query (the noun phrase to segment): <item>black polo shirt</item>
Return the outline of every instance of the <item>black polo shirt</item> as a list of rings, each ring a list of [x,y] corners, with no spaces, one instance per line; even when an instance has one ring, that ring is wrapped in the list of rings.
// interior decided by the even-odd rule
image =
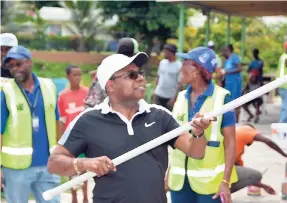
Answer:
[[[139,110],[133,118],[129,121],[121,114],[112,110],[108,104],[108,97],[102,104],[86,111],[80,115],[71,123],[59,142],[62,145],[76,157],[83,153],[88,157],[93,157],[106,156],[113,159],[153,139],[180,126],[168,110],[158,105],[149,105],[143,99],[139,103]],[[94,196],[94,203],[166,203],[167,201],[164,189],[164,178],[168,163],[168,145],[173,146],[176,139],[174,139],[126,162],[118,166],[116,172],[112,172],[107,175],[100,178],[95,178],[96,184],[95,188],[93,192]]]

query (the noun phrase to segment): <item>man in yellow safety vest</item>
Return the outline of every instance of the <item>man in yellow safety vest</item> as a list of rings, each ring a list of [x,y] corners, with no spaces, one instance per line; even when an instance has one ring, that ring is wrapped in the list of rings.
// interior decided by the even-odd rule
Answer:
[[[279,92],[282,99],[281,111],[280,116],[280,123],[287,123],[287,83],[279,88]],[[282,54],[279,60],[277,73],[277,77],[282,77],[287,74],[287,40],[284,44],[285,53]]]
[[[56,89],[54,85],[50,79],[41,78],[32,72],[32,58],[30,53],[24,46],[15,46],[9,50],[3,62],[9,69],[14,79],[4,84],[1,93],[1,137],[2,135],[1,152],[2,170],[4,178],[4,190],[7,203],[28,202],[31,191],[38,203],[48,203],[42,198],[42,193],[47,190],[56,187],[60,182],[59,176],[48,173],[47,166],[47,162],[51,151],[55,148],[58,139],[57,130],[60,130],[58,126],[59,115],[57,106]],[[59,203],[60,199],[57,197],[48,202],[51,203]]]

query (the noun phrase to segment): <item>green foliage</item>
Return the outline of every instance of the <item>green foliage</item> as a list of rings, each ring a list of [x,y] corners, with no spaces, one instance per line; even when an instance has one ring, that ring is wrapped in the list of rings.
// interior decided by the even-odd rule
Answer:
[[[72,16],[72,20],[73,26],[67,25],[65,26],[75,35],[76,35],[80,36],[79,41],[79,46],[77,50],[80,51],[87,51],[88,49],[89,42],[94,38],[101,26],[98,19],[100,17],[96,14],[95,10],[95,6],[96,2],[94,1],[79,1],[76,0],[72,1],[67,1],[61,2],[61,6],[71,11]]]
[[[17,35],[18,40],[20,44],[30,49],[35,50],[48,50],[69,51],[76,51],[79,45],[79,37],[75,36],[57,36],[55,35],[47,36],[43,39],[36,37],[38,36],[32,35]],[[85,38],[85,42],[86,41],[88,45],[87,47],[89,51],[94,51],[98,52],[105,51],[106,49],[106,42],[102,40],[98,40],[93,38],[89,38],[89,39]]]
[[[279,23],[267,26],[262,20],[261,18],[246,18],[246,35],[244,47],[245,47],[244,57],[242,61],[247,64],[253,60],[252,50],[257,47],[260,51],[260,56],[264,63],[264,72],[267,73],[272,72],[273,69],[277,67],[278,60],[283,51],[283,45],[284,37],[287,33],[287,24]],[[215,13],[211,13],[211,27],[210,40],[214,40],[215,44],[216,53],[220,53],[220,49],[226,44],[227,18],[225,15]],[[184,51],[186,52],[196,47],[200,46],[204,46],[205,38],[206,26],[196,29],[191,26],[186,26],[184,32]],[[241,45],[242,25],[242,18],[238,17],[231,17],[231,24],[230,43],[233,44],[236,53],[240,54]],[[177,39],[169,39],[168,42],[177,43]],[[192,16],[195,13],[191,13]],[[178,31],[177,36],[178,38]]]
[[[32,1],[38,9],[40,9],[45,6],[48,7],[59,7],[59,1]],[[31,2],[30,0],[29,2]]]
[[[65,70],[68,65],[71,65],[68,63],[52,63],[44,61],[34,60],[33,61],[33,70],[37,75],[41,77],[54,78],[64,78],[66,77],[66,73]],[[95,65],[79,65],[79,66],[82,70],[83,75],[82,76],[82,84],[86,86],[89,86],[91,83],[92,79],[90,75],[89,76],[89,71],[94,70],[98,67]]]
[[[152,47],[152,40],[155,36],[164,41],[169,37],[173,37],[175,33],[178,26],[178,22],[179,10],[177,5],[168,3],[158,3],[155,1],[117,1],[115,4],[115,1],[102,1],[97,3],[97,7],[102,9],[101,15],[106,19],[109,19],[116,15],[118,16],[118,22],[115,27],[118,31],[127,33],[131,36],[139,35],[141,40],[143,40],[143,43],[147,45],[146,49],[149,54]]]

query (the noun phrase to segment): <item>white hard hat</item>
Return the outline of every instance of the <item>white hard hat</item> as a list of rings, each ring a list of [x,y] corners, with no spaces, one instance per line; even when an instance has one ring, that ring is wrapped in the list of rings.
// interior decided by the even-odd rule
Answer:
[[[209,41],[208,43],[208,47],[213,47],[215,45],[213,41]]]
[[[11,33],[3,33],[1,34],[0,35],[0,46],[7,46],[11,47],[18,46],[18,41],[15,35]]]

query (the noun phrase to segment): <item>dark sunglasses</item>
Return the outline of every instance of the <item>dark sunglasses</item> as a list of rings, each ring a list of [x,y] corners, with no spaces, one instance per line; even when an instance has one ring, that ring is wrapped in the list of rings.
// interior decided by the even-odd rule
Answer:
[[[126,76],[130,79],[132,80],[136,80],[140,74],[142,77],[144,74],[144,72],[142,71],[130,71],[130,72],[117,76],[113,76],[109,79],[112,80],[114,80],[118,78],[120,78],[124,76]]]

